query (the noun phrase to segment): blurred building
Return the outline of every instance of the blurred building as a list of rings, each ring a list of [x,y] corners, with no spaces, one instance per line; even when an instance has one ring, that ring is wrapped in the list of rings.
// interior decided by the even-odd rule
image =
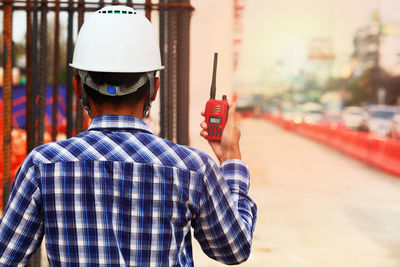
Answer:
[[[354,50],[353,57],[357,62],[357,73],[361,73],[366,70],[375,67],[379,66],[379,52],[380,32],[378,24],[374,23],[374,24],[369,25],[359,29],[355,34],[353,41],[354,46]]]
[[[311,41],[308,47],[307,56],[308,62],[307,62],[312,71],[314,77],[317,83],[321,84],[325,84],[326,81],[331,77],[332,73],[332,64],[335,58],[335,55],[333,51],[332,38],[315,38],[311,40]]]
[[[381,68],[392,75],[400,75],[400,21],[381,21],[380,15],[378,13],[374,13],[371,22],[367,25],[358,29],[354,36],[353,42],[354,46],[353,58],[357,61],[356,73],[361,73],[367,69],[376,68]]]
[[[358,29],[354,36],[353,42],[354,46],[353,59],[355,68],[353,70],[353,77],[358,77],[365,73],[368,73],[372,91],[369,94],[370,101],[377,103],[395,104],[400,93],[400,89],[398,85],[396,76],[400,75],[400,21],[388,21],[381,19],[379,12],[374,12],[370,24]]]

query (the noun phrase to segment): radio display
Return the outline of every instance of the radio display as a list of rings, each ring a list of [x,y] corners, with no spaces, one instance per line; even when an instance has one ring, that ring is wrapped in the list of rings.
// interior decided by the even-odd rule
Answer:
[[[210,117],[209,119],[209,123],[212,124],[220,124],[221,122],[221,117]]]

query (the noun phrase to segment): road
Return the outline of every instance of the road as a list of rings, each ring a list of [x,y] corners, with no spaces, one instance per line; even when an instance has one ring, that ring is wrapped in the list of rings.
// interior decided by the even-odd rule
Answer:
[[[260,119],[246,119],[241,122],[242,135],[241,144],[243,158],[251,169],[251,185],[250,194],[258,205],[258,218],[253,243],[252,253],[248,261],[241,266],[306,267],[400,267],[400,179],[381,172],[365,164],[349,158],[341,153],[292,133],[283,130]],[[195,266],[223,266],[206,257],[199,247],[197,241],[193,241]],[[205,142],[196,136],[192,141],[192,145],[211,153]]]

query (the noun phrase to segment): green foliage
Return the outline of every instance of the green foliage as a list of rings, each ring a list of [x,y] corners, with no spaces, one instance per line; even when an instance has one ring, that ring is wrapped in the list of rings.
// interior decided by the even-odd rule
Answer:
[[[345,105],[360,105],[363,103],[368,102],[369,96],[366,89],[366,86],[368,86],[368,78],[362,76],[357,79],[349,81],[347,88],[346,88],[349,93],[350,91],[350,98],[346,99],[345,101]]]

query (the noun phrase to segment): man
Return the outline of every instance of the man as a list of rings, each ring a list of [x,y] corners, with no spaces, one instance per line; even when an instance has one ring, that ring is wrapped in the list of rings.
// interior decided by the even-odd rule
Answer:
[[[190,147],[181,146],[153,135],[151,131],[142,121],[156,96],[160,80],[153,76],[155,72],[162,69],[157,41],[150,22],[131,8],[120,6],[110,6],[96,12],[85,22],[77,38],[72,66],[78,71],[73,80],[75,91],[92,118],[89,129],[75,137],[59,142],[43,145],[35,149],[28,155],[16,176],[5,212],[0,225],[0,266],[17,266],[26,264],[45,236],[48,259],[52,266],[193,266],[190,228],[194,229],[194,235],[207,255],[223,263],[233,264],[245,261],[249,256],[256,217],[256,204],[248,197],[249,171],[240,158],[239,140],[240,132],[236,125],[234,104],[229,113],[229,119],[220,144],[212,141],[212,146],[221,164],[217,166],[209,156]],[[201,134],[204,138],[207,134],[206,126],[203,122]]]

